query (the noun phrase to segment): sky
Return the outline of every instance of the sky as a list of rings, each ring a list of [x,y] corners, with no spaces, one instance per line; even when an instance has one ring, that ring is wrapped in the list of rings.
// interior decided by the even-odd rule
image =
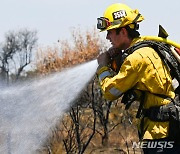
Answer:
[[[97,18],[103,15],[104,11],[110,4],[117,3],[124,3],[128,5],[133,9],[138,9],[141,14],[146,18],[140,25],[140,30],[141,35],[158,35],[158,27],[160,23],[163,26],[169,34],[169,38],[179,43],[180,43],[180,14],[179,10],[180,2],[179,0],[147,0],[149,1],[141,0],[77,0],[0,0],[0,43],[4,40],[5,33],[9,31],[16,31],[23,28],[26,28],[30,30],[36,30],[38,38],[38,44],[44,46],[52,45],[59,40],[67,40],[71,38],[71,31],[75,28],[79,28],[83,31],[89,30],[96,26]]]

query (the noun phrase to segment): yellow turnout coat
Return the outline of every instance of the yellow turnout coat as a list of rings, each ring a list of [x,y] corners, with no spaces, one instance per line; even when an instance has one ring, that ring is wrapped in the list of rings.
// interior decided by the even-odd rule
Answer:
[[[144,47],[138,49],[128,56],[124,61],[122,65],[118,74],[113,77],[111,73],[109,67],[105,66],[98,68],[97,74],[98,74],[100,85],[105,98],[109,100],[114,100],[120,97],[123,93],[132,88],[138,90],[145,91],[145,98],[143,108],[147,109],[151,107],[164,105],[169,103],[169,100],[160,97],[153,94],[160,94],[165,95],[174,99],[175,95],[174,90],[172,86],[172,80],[169,71],[154,49],[148,47]],[[146,117],[144,121],[143,134],[143,139],[156,139],[168,137],[168,122],[158,122],[152,121]],[[132,41],[131,46],[140,41],[142,41],[142,38],[137,38]]]

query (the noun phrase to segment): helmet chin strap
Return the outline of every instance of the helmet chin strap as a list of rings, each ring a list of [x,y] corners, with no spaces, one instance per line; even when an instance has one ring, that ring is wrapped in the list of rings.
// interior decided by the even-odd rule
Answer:
[[[141,15],[139,12],[138,14],[132,22],[133,23],[129,25],[130,28],[136,30],[140,29],[139,28],[139,24],[137,24],[137,22],[139,18]],[[133,28],[132,26],[133,24]]]
[[[141,15],[139,12],[138,14],[134,20],[133,19],[132,23],[137,23],[137,21]]]
[[[139,24],[135,23],[131,23],[133,24],[128,25],[131,29],[138,30],[139,28]]]

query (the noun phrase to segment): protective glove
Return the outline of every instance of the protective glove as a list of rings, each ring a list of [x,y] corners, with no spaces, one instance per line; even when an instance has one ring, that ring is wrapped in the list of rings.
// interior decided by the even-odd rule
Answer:
[[[134,90],[131,89],[129,90],[126,92],[125,92],[121,101],[122,103],[126,105],[125,108],[126,110],[129,109],[129,108],[133,102],[137,99],[136,92],[135,94]]]
[[[103,52],[105,53],[102,53],[98,56],[97,61],[99,65],[100,66],[108,66],[110,64],[111,58],[108,52]]]
[[[110,47],[112,48],[110,48],[105,52],[99,55],[97,59],[99,65],[102,66],[106,66],[111,65],[112,61],[118,57],[119,55],[121,58],[122,52],[122,51],[116,48]],[[121,61],[120,59],[119,61]]]

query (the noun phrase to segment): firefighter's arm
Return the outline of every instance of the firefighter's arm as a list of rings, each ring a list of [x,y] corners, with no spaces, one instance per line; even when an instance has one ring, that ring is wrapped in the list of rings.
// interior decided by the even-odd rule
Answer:
[[[97,73],[99,80],[101,88],[105,98],[109,100],[114,100],[120,97],[123,93],[129,89],[131,89],[138,81],[137,71],[135,70],[133,64],[131,63],[131,59],[127,58],[124,62],[118,74],[114,76],[112,74],[109,67],[100,65],[98,69]]]

